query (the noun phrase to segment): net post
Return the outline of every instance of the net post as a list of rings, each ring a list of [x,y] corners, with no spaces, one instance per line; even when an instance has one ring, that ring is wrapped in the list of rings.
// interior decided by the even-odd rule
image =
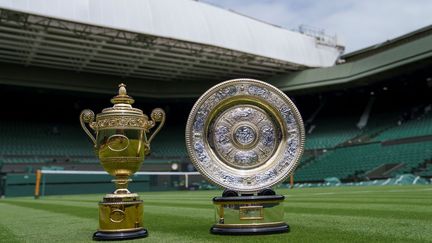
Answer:
[[[34,198],[37,199],[39,198],[40,194],[40,189],[41,175],[42,173],[40,169],[39,168],[36,172],[36,178],[35,187]]]
[[[293,189],[294,187],[294,176],[292,173],[290,176],[290,189]]]

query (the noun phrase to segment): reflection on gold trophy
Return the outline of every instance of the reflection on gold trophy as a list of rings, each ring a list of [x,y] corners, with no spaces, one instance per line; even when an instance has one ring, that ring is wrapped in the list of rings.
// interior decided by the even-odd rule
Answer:
[[[93,240],[112,240],[131,239],[145,237],[149,234],[143,226],[143,202],[136,193],[132,193],[127,189],[128,183],[132,180],[128,178],[138,171],[146,155],[150,154],[150,144],[152,140],[164,124],[165,118],[165,114],[163,110],[159,108],[154,109],[151,114],[151,119],[140,110],[131,106],[134,102],[133,97],[128,96],[126,90],[126,85],[120,83],[118,95],[110,100],[115,106],[105,109],[95,117],[94,112],[90,110],[83,110],[80,115],[80,122],[82,127],[94,144],[95,151],[104,169],[111,175],[116,178],[112,180],[116,184],[116,189],[113,193],[107,194],[99,204],[99,230],[93,234]],[[159,124],[155,131],[149,136],[150,129],[154,128],[157,122]],[[85,125],[86,122],[96,135],[95,138]]]

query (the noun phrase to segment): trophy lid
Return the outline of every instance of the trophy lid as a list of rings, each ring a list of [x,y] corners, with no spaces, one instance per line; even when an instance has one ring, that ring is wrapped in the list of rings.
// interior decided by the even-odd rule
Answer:
[[[148,119],[148,116],[144,114],[142,110],[132,107],[133,102],[134,104],[134,99],[128,95],[127,96],[126,85],[122,83],[118,85],[119,87],[118,95],[114,96],[111,100],[113,107],[106,108],[102,110],[102,112],[96,115],[96,122],[92,126],[96,129],[115,129],[119,128],[126,129],[130,128],[147,130],[154,126],[154,121]]]
[[[144,115],[142,110],[135,108],[132,107],[134,100],[131,96],[127,95],[126,85],[122,83],[117,87],[119,87],[118,94],[111,99],[111,103],[113,104],[113,107],[106,108],[102,110],[102,113],[97,114],[97,117],[106,116],[114,116],[119,115],[126,116],[124,115],[133,116],[146,117],[148,116]]]
[[[127,94],[126,86],[124,83],[120,83],[118,87],[119,87],[118,95],[114,97],[111,99],[111,103],[116,104],[132,104],[134,103],[134,99],[128,95]]]

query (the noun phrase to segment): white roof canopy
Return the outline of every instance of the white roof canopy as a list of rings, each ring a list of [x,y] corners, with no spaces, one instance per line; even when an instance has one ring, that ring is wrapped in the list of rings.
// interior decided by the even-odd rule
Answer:
[[[58,0],[0,0],[0,8],[39,15],[86,24],[167,38],[228,49],[292,64],[294,69],[299,66],[314,67],[332,66],[340,54],[338,47],[317,44],[316,38],[268,24],[230,11],[207,4],[195,1],[187,0],[77,0],[70,1]]]

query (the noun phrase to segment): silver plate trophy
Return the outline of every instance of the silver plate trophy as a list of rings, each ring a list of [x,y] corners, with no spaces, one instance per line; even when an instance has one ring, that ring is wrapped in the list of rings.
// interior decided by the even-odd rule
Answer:
[[[301,158],[304,148],[304,129],[301,116],[294,104],[283,92],[273,86],[261,81],[250,79],[234,79],[216,85],[203,94],[195,104],[189,116],[186,129],[186,138],[187,150],[194,165],[209,181],[225,189],[223,196],[213,198],[217,215],[216,223],[211,229],[211,233],[222,234],[240,234],[277,233],[289,231],[289,227],[283,220],[283,196],[275,195],[272,186],[282,182],[293,172]]]

